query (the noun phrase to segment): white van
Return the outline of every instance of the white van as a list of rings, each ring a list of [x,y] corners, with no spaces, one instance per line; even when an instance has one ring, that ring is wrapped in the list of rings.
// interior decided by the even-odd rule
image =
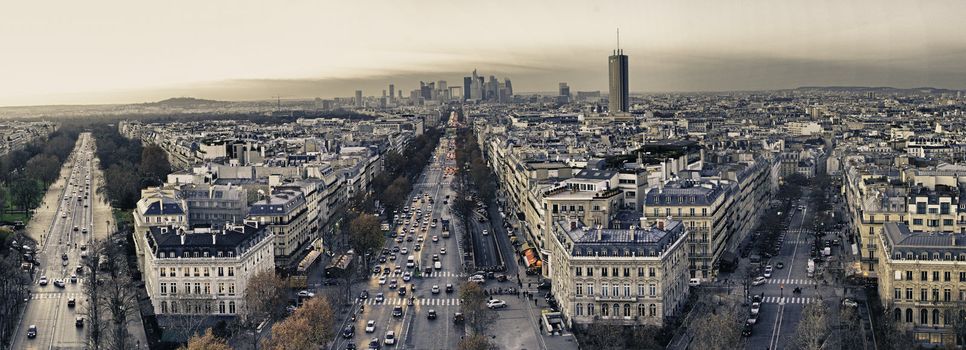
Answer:
[[[414,255],[409,255],[407,259],[406,267],[409,268],[414,268],[415,266],[415,260]]]
[[[437,270],[441,270],[442,268],[441,262],[440,261],[436,261],[435,263],[434,261],[434,268]]]

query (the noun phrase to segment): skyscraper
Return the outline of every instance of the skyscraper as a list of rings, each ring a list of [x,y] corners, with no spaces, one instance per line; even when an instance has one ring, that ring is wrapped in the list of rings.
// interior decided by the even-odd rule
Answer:
[[[358,107],[363,107],[363,101],[362,90],[356,90],[355,93],[355,106]]]
[[[394,101],[395,97],[395,93],[394,84],[389,84],[389,100],[390,102]]]
[[[569,103],[570,101],[570,89],[567,83],[562,81],[559,85],[558,92],[559,90],[558,96],[558,100],[562,103]]]
[[[626,112],[629,110],[628,62],[628,57],[624,55],[622,50],[618,48],[609,58],[609,113]]]
[[[463,100],[467,100],[471,99],[471,97],[472,77],[464,77],[463,86]]]
[[[476,100],[483,100],[483,77],[478,75],[477,70],[472,71],[471,89],[470,98]]]

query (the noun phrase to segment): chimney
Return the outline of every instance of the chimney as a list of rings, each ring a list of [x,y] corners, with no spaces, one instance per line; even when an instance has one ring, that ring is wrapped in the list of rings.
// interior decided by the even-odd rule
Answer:
[[[216,245],[217,244],[216,240],[217,236],[217,233],[212,233],[212,245]]]
[[[635,241],[636,235],[636,231],[637,227],[636,226],[632,224],[630,227],[629,232],[630,230],[630,239],[632,242]]]
[[[596,227],[596,236],[597,240],[602,240],[602,226],[601,224],[597,224]]]
[[[656,224],[658,228],[659,229],[663,230],[664,229],[665,221],[663,220],[657,220]]]
[[[182,232],[183,233],[179,233],[180,238],[181,242],[181,245],[184,245],[185,243],[185,237],[186,235]]]

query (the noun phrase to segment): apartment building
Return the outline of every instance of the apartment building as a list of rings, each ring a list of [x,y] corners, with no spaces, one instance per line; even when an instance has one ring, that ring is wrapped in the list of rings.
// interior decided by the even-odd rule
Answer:
[[[952,345],[966,345],[965,339],[957,339],[953,328],[966,313],[966,240],[966,234],[929,231],[916,231],[904,223],[889,222],[882,224],[882,230],[877,241],[882,255],[879,261],[879,293],[882,303],[898,326],[914,335],[917,341],[935,346]]]
[[[305,196],[302,191],[289,189],[282,189],[265,196],[265,198],[252,204],[249,210],[249,215],[246,222],[256,222],[260,225],[266,226],[267,231],[275,235],[274,245],[275,265],[284,268],[297,261],[302,248],[306,247],[315,237],[315,233],[311,230],[312,221]]]
[[[145,285],[155,313],[160,316],[177,315],[200,315],[233,316],[242,313],[245,308],[244,292],[250,277],[261,270],[274,272],[273,245],[275,237],[264,226],[252,225],[227,225],[224,229],[216,230],[201,228],[190,229],[179,225],[151,226],[147,233],[137,238],[146,249],[143,272]]]
[[[687,240],[688,230],[680,221],[663,220],[648,228],[609,229],[599,225],[589,227],[576,220],[567,219],[554,222],[554,236],[550,263],[554,268],[550,275],[553,281],[552,290],[558,301],[565,320],[570,327],[604,321],[625,325],[649,325],[662,326],[668,318],[677,314],[688,297]]]

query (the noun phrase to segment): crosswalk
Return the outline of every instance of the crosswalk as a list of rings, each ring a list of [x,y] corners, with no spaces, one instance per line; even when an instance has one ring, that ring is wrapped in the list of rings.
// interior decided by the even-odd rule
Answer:
[[[452,272],[448,271],[434,271],[430,273],[422,273],[422,278],[434,278],[457,277],[467,277],[467,275],[463,273]],[[401,271],[400,273],[392,272],[388,275],[376,274],[378,279],[378,276],[385,276],[390,279],[395,278],[401,278],[406,271]],[[412,276],[415,277],[415,275]]]
[[[799,285],[807,285],[816,284],[815,280],[805,279],[777,279],[773,278],[767,280],[767,283],[772,284],[783,284],[788,286]]]
[[[765,303],[786,304],[807,304],[817,299],[816,298],[806,297],[766,297],[761,300]]]
[[[34,300],[47,299],[52,299],[69,298],[74,297],[72,298],[77,298],[81,297],[81,293],[35,293],[30,295],[30,299]]]
[[[455,306],[460,305],[460,299],[456,298],[444,298],[440,299],[436,298],[422,298],[414,300],[414,305],[429,306]],[[375,298],[372,297],[362,300],[362,305],[375,305],[380,304],[394,306],[406,305],[408,299],[395,297],[391,298],[387,298],[382,302],[376,302]]]

